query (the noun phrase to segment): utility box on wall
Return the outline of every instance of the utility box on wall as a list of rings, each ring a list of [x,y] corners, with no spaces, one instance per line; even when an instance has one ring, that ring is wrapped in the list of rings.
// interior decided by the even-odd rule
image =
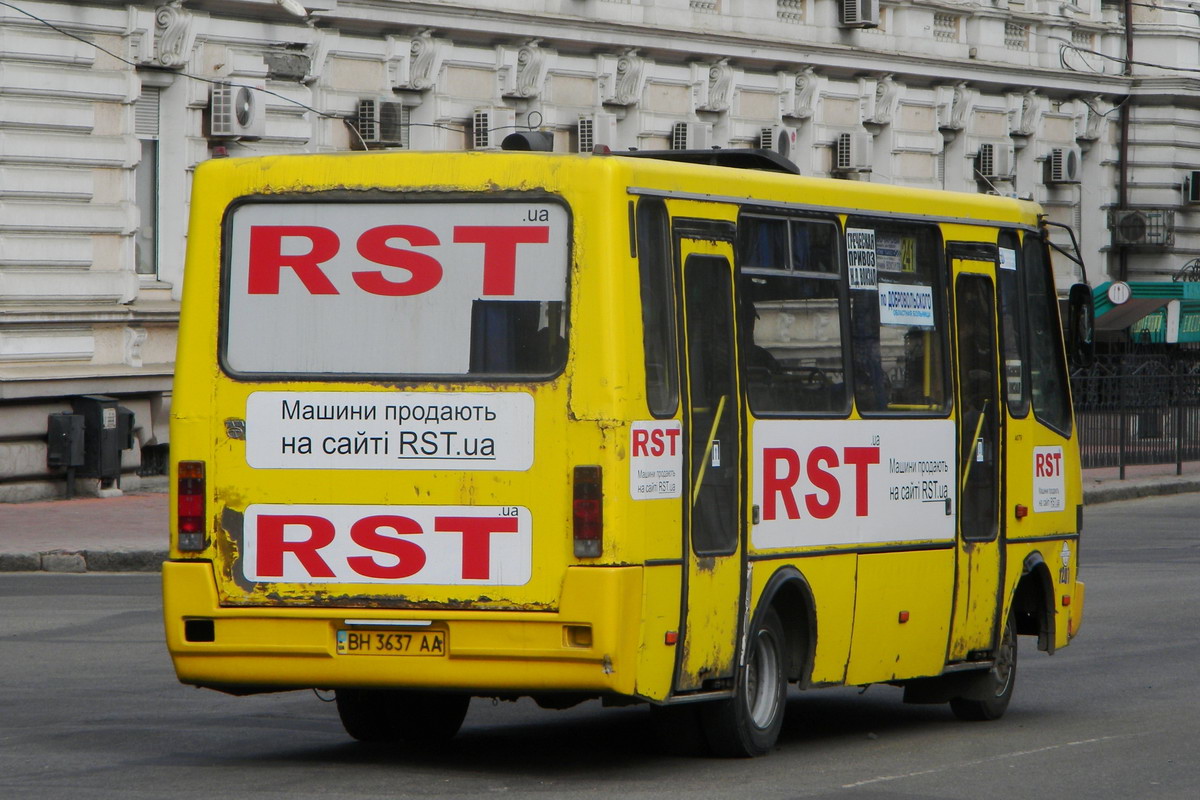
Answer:
[[[78,474],[83,477],[93,477],[101,480],[102,485],[119,480],[121,468],[121,451],[131,447],[132,412],[119,406],[116,398],[102,395],[87,395],[71,399],[75,414],[83,418],[84,430],[84,458]]]

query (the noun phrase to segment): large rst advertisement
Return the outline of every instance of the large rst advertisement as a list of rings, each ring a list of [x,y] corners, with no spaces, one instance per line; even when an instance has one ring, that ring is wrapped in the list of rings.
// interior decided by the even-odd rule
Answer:
[[[955,534],[952,502],[955,495],[955,428],[952,420],[893,420],[805,421],[757,420],[753,427],[753,496],[762,518],[752,529],[752,542],[755,549],[802,548],[817,546],[856,546],[891,543],[952,541]]]
[[[225,327],[223,359],[227,369],[241,374],[352,375],[463,375],[475,373],[543,373],[553,371],[563,360],[554,340],[562,335],[568,258],[569,218],[565,206],[549,201],[500,200],[489,202],[253,202],[235,207],[226,224]]]

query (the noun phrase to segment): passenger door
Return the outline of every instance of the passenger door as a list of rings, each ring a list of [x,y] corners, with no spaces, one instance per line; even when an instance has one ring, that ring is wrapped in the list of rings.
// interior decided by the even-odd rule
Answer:
[[[994,646],[1004,563],[1003,533],[1000,517],[1003,406],[1000,401],[996,330],[997,326],[994,283],[995,261],[983,261],[981,253],[970,257],[956,256],[952,246],[957,366],[958,484],[957,569],[955,599],[948,662],[986,658]]]
[[[743,475],[741,394],[737,378],[731,243],[726,241],[701,239],[677,234],[677,262],[681,268],[682,346],[684,369],[684,435],[688,478],[683,502],[685,582],[675,687],[678,692],[704,689],[707,682],[733,676],[739,627],[743,545]]]

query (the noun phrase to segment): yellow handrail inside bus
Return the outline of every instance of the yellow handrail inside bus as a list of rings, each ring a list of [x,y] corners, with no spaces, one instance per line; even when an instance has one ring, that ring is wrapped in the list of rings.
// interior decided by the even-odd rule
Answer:
[[[704,475],[710,459],[715,436],[725,408],[727,396],[721,395],[707,441],[705,452],[700,464],[698,473],[694,482],[692,503],[693,508],[697,502]]]
[[[985,399],[979,414],[979,418],[972,441],[971,456],[965,459],[965,464],[960,486],[960,491],[965,492],[967,482],[971,468],[974,459],[987,409],[990,399]]]

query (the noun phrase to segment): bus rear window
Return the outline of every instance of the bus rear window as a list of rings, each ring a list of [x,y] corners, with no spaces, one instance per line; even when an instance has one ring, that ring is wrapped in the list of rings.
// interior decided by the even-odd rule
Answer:
[[[226,218],[223,362],[229,372],[245,375],[320,375],[349,378],[373,375],[537,378],[558,373],[565,363],[569,218],[563,205],[547,201],[497,201],[489,202],[252,202],[236,206]]]

